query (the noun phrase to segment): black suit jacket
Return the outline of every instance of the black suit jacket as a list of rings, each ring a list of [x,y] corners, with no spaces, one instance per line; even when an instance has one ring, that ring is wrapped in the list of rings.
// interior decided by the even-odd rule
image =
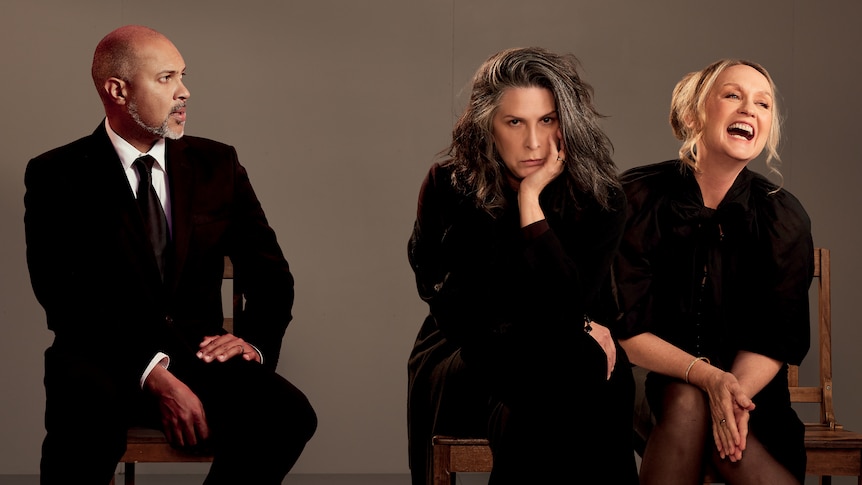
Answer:
[[[265,366],[275,369],[284,332],[292,317],[293,276],[233,146],[189,135],[166,143],[166,157],[172,204],[172,263],[163,283],[145,235],[143,221],[119,159],[102,124],[91,135],[31,159],[25,173],[25,226],[28,262],[34,293],[46,312],[48,328],[55,333],[54,346],[77,346],[135,382],[158,351],[166,352],[177,365],[193,357],[203,336],[224,333],[221,289],[224,255],[230,256],[235,266],[235,283],[242,287],[247,298],[243,314],[235,316],[235,333],[263,351]]]

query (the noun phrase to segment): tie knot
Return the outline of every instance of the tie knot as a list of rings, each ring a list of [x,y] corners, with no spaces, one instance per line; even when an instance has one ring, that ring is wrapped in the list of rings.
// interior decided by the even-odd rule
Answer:
[[[147,174],[151,173],[155,160],[152,156],[148,155],[143,155],[135,160],[134,164],[145,169]],[[138,168],[138,169],[140,173],[140,168]]]

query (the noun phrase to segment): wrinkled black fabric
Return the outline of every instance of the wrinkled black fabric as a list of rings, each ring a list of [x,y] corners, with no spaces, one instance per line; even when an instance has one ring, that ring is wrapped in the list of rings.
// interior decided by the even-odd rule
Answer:
[[[621,339],[649,331],[695,355],[708,357],[714,365],[728,370],[739,351],[750,351],[787,363],[800,365],[810,346],[809,288],[813,275],[813,244],[809,217],[800,202],[785,189],[778,190],[766,177],[744,168],[716,209],[706,208],[691,169],[676,160],[631,169],[623,174],[623,183],[629,204],[626,230],[615,266],[616,289],[623,312],[615,331]],[[779,461],[802,480],[805,466],[802,424],[790,406],[786,366],[753,399],[757,407],[751,414],[750,429]],[[656,396],[656,388],[664,380],[651,375],[646,394]]]
[[[635,484],[637,480],[631,441],[633,386],[630,366],[621,348],[613,379],[606,381],[606,357],[600,346],[583,331],[583,315],[588,312],[597,322],[607,322],[617,314],[610,292],[610,264],[622,234],[625,200],[622,193],[616,193],[612,212],[585,203],[563,215],[546,209],[547,220],[521,229],[515,192],[508,193],[509,208],[495,218],[474,206],[473,199],[454,189],[449,167],[434,165],[422,185],[416,222],[407,248],[420,297],[429,304],[429,312],[420,329],[408,362],[408,429],[413,485],[429,484],[430,437],[435,434],[490,438],[495,461],[490,483],[604,483]]]

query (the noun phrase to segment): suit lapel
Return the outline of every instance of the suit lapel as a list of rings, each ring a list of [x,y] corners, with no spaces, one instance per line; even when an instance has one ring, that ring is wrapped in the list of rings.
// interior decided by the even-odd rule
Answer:
[[[128,242],[130,249],[136,253],[140,261],[147,261],[146,267],[148,275],[156,281],[160,281],[159,270],[152,250],[148,243],[145,226],[121,162],[107,134],[104,124],[100,124],[91,136],[91,147],[85,155],[85,165],[91,168],[92,186],[97,188],[104,197],[104,204],[121,207],[119,212],[121,219],[120,230],[128,234]]]
[[[146,233],[144,223],[136,204],[134,195],[122,166],[121,162],[107,134],[104,124],[101,124],[92,135],[92,151],[85,156],[93,169],[92,173],[94,177],[105,177],[102,181],[94,178],[94,187],[103,192],[106,199],[105,204],[118,204],[121,208],[122,228],[132,235],[131,239],[136,241],[135,249],[145,254],[152,252],[146,242]],[[155,257],[152,262],[155,268]]]

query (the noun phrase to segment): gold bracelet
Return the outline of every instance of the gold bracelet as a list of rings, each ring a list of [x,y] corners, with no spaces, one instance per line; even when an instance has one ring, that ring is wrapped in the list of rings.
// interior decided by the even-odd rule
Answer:
[[[686,383],[689,383],[689,374],[694,364],[698,361],[703,361],[707,363],[707,364],[711,364],[708,358],[704,357],[700,356],[702,357],[697,357],[692,360],[688,366],[686,370],[684,375],[684,379]]]

